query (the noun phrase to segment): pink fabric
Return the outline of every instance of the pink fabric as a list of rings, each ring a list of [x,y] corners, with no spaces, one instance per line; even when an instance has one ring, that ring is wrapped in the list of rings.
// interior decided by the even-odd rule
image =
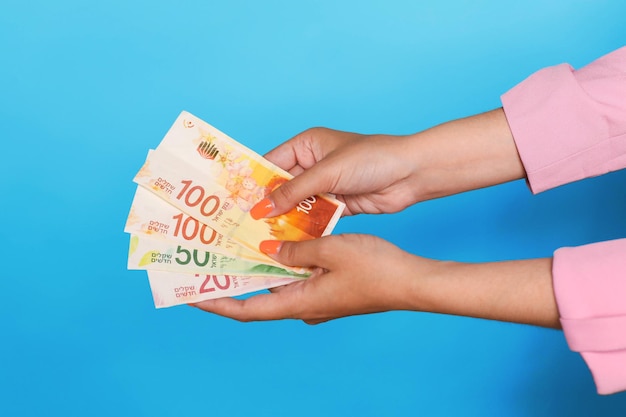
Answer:
[[[599,393],[608,394],[626,389],[626,238],[571,248],[560,248],[555,253],[553,265],[554,287],[564,333],[571,349],[581,353],[592,373]]]
[[[577,71],[565,64],[540,70],[502,96],[503,107],[526,171],[530,188],[535,193],[570,182],[620,169],[626,167],[626,47],[622,47]],[[626,238],[571,248],[561,248],[554,253],[553,274],[554,288],[565,336],[571,349],[580,352],[592,372],[599,394],[609,394],[626,389]]]
[[[503,106],[525,167],[531,189],[536,193],[570,182],[620,169],[626,167],[626,46],[577,71],[565,64],[540,70],[502,96]]]

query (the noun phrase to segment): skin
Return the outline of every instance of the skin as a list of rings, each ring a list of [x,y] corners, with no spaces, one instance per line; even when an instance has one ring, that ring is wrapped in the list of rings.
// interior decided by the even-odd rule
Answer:
[[[406,310],[442,313],[559,328],[559,316],[552,285],[551,258],[475,264],[433,260],[410,254],[375,236],[352,234],[330,236],[303,242],[283,242],[261,246],[272,257],[285,265],[313,267],[315,271],[312,277],[244,300],[226,298],[204,301],[193,305],[205,311],[242,321],[271,320],[290,318],[315,324],[341,317],[394,310]],[[269,195],[270,210],[266,218],[285,213],[309,195],[330,192],[346,203],[345,215],[364,213],[394,213],[418,202],[523,178],[525,173],[503,110],[497,109],[486,113],[445,123],[422,132],[406,136],[366,135],[316,128],[301,133],[268,153],[266,158],[296,176]],[[379,268],[380,259],[385,259],[385,268]],[[258,204],[269,206],[267,201]]]

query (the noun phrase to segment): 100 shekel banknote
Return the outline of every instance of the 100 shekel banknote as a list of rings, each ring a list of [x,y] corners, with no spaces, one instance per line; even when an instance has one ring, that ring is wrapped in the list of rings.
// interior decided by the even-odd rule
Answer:
[[[255,251],[243,246],[215,231],[205,224],[177,209],[143,187],[137,187],[124,230],[126,233],[152,239],[159,239],[197,247],[201,247],[208,251],[258,262],[267,262],[267,258]]]
[[[160,308],[224,297],[231,297],[288,284],[297,281],[290,278],[258,277],[204,274],[185,274],[150,270],[148,276],[154,303],[156,308]]]
[[[262,157],[191,114],[183,112],[178,118],[156,150],[150,153],[146,162],[133,181],[146,188],[177,208],[224,235],[256,251],[261,241],[271,239],[298,241],[320,237],[330,233],[343,213],[344,204],[329,195],[312,196],[304,200],[289,212],[273,218],[254,220],[249,213],[250,209],[272,191],[291,178],[290,174],[266,160]]]

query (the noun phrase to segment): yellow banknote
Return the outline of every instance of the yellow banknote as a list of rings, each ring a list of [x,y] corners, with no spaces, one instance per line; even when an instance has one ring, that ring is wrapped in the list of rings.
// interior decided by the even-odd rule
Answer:
[[[259,262],[267,262],[267,258],[255,251],[241,245],[217,232],[205,224],[181,211],[172,205],[167,203],[160,198],[143,187],[137,187],[124,230],[127,233],[149,238],[165,240],[204,249],[208,251]]]
[[[329,195],[312,196],[304,200],[288,213],[273,218],[256,220],[249,215],[250,209],[272,191],[292,177],[291,175],[207,124],[187,113],[182,113],[156,150],[150,153],[146,162],[133,181],[151,191],[179,209],[211,227],[218,232],[239,242],[254,250],[258,250],[259,243],[264,240],[293,240],[298,241],[320,237],[330,233],[343,213],[344,204]]]

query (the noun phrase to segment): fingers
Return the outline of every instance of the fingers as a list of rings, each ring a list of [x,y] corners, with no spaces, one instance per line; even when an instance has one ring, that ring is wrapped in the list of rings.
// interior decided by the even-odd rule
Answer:
[[[294,310],[294,304],[291,297],[287,297],[275,293],[257,295],[247,299],[221,298],[203,301],[192,305],[192,306],[207,312],[216,314],[243,322],[273,320],[289,318],[293,318]]]
[[[268,160],[274,164],[287,171],[291,171],[294,167],[298,166],[298,160],[296,152],[294,145],[294,139],[291,139],[268,152],[263,156]]]
[[[330,236],[322,238],[300,242],[280,241],[266,241],[260,246],[267,251],[269,256],[284,264],[295,266],[318,267],[310,278],[272,289],[270,293],[257,295],[246,299],[226,298],[207,300],[191,305],[201,310],[244,322],[286,319],[302,319],[309,324],[316,324],[331,319],[324,315],[307,313],[307,307],[312,298],[310,280],[322,273],[320,268],[329,269],[337,266],[336,256],[332,254],[338,250],[342,243],[337,241],[342,239],[338,236]]]
[[[295,178],[283,184],[275,190],[265,199],[255,205],[250,212],[253,218],[273,217],[286,213],[303,200],[313,195],[334,191],[334,187],[337,183],[337,179],[340,175],[341,165],[325,163],[324,157],[341,144],[359,135],[322,128],[313,128],[299,134],[266,154],[265,157],[273,163],[290,172]]]
[[[262,200],[257,203],[250,211],[250,215],[256,220],[268,217],[274,217],[286,213],[292,209],[305,199],[311,196],[331,191],[330,181],[327,180],[327,172],[318,164],[312,168],[303,172],[289,181],[284,183]]]
[[[297,242],[287,241],[263,241],[260,246],[260,250],[284,265],[311,268],[320,268],[324,270],[333,270],[337,265],[337,254],[341,248],[336,242],[342,236],[329,236],[321,238]]]
[[[285,170],[291,172],[293,168],[298,167],[301,169],[307,169],[314,165],[323,156],[317,154],[315,144],[327,129],[314,128],[300,133],[282,144],[273,149],[264,155],[266,159]]]
[[[223,298],[208,300],[189,305],[192,307],[211,313],[243,322],[276,320],[285,319],[301,319],[307,324],[312,325],[324,323],[332,319],[332,317],[316,318],[305,319],[300,317],[302,303],[295,301],[295,298],[291,297],[288,291],[283,294],[261,294],[243,300],[232,298]]]
[[[199,309],[241,321],[253,321],[287,319],[300,319],[309,324],[315,324],[349,315],[369,313],[388,309],[388,304],[378,299],[388,293],[385,285],[380,283],[379,274],[371,271],[378,255],[385,259],[391,246],[380,239],[365,235],[335,235],[301,242],[281,241],[265,241],[261,248],[274,259],[286,265],[314,267],[314,271],[311,277],[274,289],[268,294],[257,295],[246,299],[224,298],[204,301],[193,305]],[[396,255],[389,260],[394,265],[401,265],[405,261]]]
[[[272,205],[272,210],[267,215],[267,217],[274,217],[286,213],[295,207],[302,201],[311,196],[328,192],[332,192],[333,184],[331,177],[336,174],[333,167],[328,166],[322,161],[309,169],[304,171],[289,181],[283,184],[271,193],[268,197]]]
[[[294,177],[300,175],[303,171],[304,173],[304,168],[300,167],[302,166],[297,165],[290,169],[289,170],[288,172]]]

